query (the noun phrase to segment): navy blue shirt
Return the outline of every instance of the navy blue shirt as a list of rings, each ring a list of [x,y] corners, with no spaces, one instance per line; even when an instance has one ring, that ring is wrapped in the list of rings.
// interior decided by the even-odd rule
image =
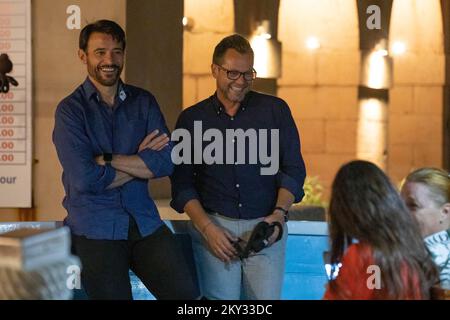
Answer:
[[[202,132],[214,128],[220,130],[225,138],[227,129],[254,129],[258,132],[262,129],[279,129],[279,170],[271,175],[261,175],[261,168],[269,166],[261,164],[259,160],[253,164],[249,161],[249,143],[245,143],[245,150],[246,160],[244,164],[237,162],[237,146],[235,143],[234,162],[224,161],[220,163],[205,164],[207,163],[196,164],[193,158],[190,164],[184,163],[177,165],[171,178],[172,182],[172,199],[171,206],[180,213],[184,211],[184,207],[189,200],[198,199],[206,211],[219,213],[225,216],[238,219],[252,219],[266,216],[272,213],[276,202],[279,188],[284,188],[290,191],[295,197],[295,202],[300,202],[304,195],[303,186],[306,173],[301,151],[299,135],[288,105],[280,98],[250,91],[243,101],[236,115],[232,117],[227,114],[223,106],[215,95],[183,111],[179,117],[176,128],[188,130],[194,137],[194,121],[202,121]],[[192,138],[192,159],[195,152],[203,152],[194,148]],[[203,150],[212,142],[202,142]],[[266,146],[270,150],[271,142],[269,138]],[[227,153],[225,142],[223,153]]]
[[[149,196],[147,179],[135,178],[119,187],[106,189],[115,179],[116,171],[112,166],[97,165],[94,158],[104,153],[128,155],[137,154],[157,177],[169,176],[173,171],[173,164],[170,157],[171,145],[159,151],[155,151],[147,149],[137,153],[139,145],[145,137],[155,129],[165,133],[169,133],[157,102],[153,95],[142,89],[120,82],[115,100],[115,105],[111,107],[101,100],[100,95],[88,77],[85,82],[59,104],[56,111],[53,139],[63,170],[62,180],[66,194],[62,204],[68,212],[65,222],[74,234],[93,239],[120,240],[128,237],[129,215],[136,220],[141,235],[145,236],[152,233],[163,224],[154,202]]]

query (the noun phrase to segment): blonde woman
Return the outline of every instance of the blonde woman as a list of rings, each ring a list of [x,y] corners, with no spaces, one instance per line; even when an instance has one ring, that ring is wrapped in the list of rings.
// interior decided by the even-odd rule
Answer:
[[[401,192],[408,208],[414,215],[418,221],[424,241],[440,271],[440,285],[445,288],[450,288],[450,178],[448,173],[444,170],[433,168],[421,168],[410,173],[406,178],[403,184]]]

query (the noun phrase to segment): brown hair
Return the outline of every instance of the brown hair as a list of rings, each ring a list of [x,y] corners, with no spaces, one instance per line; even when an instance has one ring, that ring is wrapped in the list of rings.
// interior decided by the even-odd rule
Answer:
[[[369,244],[373,253],[374,263],[378,265],[382,271],[381,277],[383,289],[391,299],[404,299],[414,288],[414,284],[418,282],[421,295],[424,299],[429,297],[430,287],[438,282],[438,272],[423,242],[418,225],[413,216],[409,213],[398,192],[394,187],[387,176],[375,165],[366,161],[353,161],[341,167],[336,176],[333,183],[329,214],[329,229],[331,241],[331,259],[333,264],[341,262],[344,252],[354,239]],[[408,271],[407,283],[404,282],[401,272],[406,267]],[[333,280],[330,284],[330,290],[336,290],[336,286]]]
[[[248,40],[242,36],[238,34],[234,34],[224,38],[219,42],[215,48],[213,55],[213,60],[211,61],[215,64],[220,65],[223,63],[222,59],[228,49],[233,49],[242,54],[246,54],[248,53],[254,56],[254,53]]]

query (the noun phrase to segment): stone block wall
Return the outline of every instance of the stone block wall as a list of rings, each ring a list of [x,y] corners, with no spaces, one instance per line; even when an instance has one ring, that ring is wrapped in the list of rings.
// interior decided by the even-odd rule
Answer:
[[[224,37],[233,33],[234,29],[234,19],[233,0],[185,0],[184,4],[185,16],[193,20],[193,29],[184,31],[183,77],[183,107],[186,108],[208,97],[214,93],[215,89],[215,82],[211,75],[211,64],[213,51],[218,42]]]

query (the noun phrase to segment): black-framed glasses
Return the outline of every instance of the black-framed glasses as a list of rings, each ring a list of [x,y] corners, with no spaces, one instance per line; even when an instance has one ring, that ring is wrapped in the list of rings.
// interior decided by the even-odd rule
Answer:
[[[229,70],[219,65],[216,65],[221,69],[222,69],[226,72],[228,80],[237,80],[242,75],[245,80],[247,81],[251,81],[255,79],[256,79],[257,74],[256,70],[252,68],[252,71],[242,72],[235,70]]]

